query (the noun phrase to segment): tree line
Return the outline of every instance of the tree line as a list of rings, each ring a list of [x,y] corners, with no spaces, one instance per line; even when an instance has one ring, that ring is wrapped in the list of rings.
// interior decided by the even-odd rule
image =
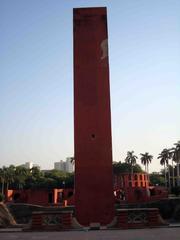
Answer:
[[[42,171],[41,172],[39,168],[35,167],[28,169],[22,166],[18,166],[10,165],[11,166],[7,167],[0,168],[0,180],[1,186],[0,184],[1,193],[3,194],[9,189],[25,189],[36,188],[34,189],[41,188],[49,189],[56,188],[72,188],[74,183],[74,175],[73,173],[69,173],[57,170]]]
[[[180,141],[176,142],[173,147],[169,148],[164,148],[159,154],[157,158],[160,160],[160,164],[164,166],[164,170],[160,172],[164,174],[164,180],[165,186],[171,188],[171,187],[180,186]],[[134,154],[134,151],[128,151],[125,159],[125,163],[129,164],[132,168],[128,170],[133,174],[134,170],[137,172],[137,161],[138,157]],[[141,165],[142,163],[145,167],[145,173],[146,171],[149,175],[149,164],[152,162],[153,156],[147,152],[143,153],[140,153],[140,157]],[[118,164],[115,165],[118,166]]]
[[[9,188],[15,189],[44,188],[74,188],[74,173],[69,173],[57,170],[40,171],[40,169],[36,167],[29,169],[22,166],[18,166],[10,165],[9,167],[5,167],[0,168],[0,189],[2,194]],[[160,174],[158,173],[150,174],[150,178],[154,184],[156,181],[161,184],[164,182],[165,186],[170,188],[176,186],[174,185],[180,186],[180,179],[179,175],[180,169],[179,170],[180,160],[180,141],[176,142],[173,147],[168,149],[164,148],[158,156],[160,164],[164,166],[164,170],[162,170]],[[128,151],[124,162],[113,162],[113,172],[117,175],[121,173],[125,172],[133,174],[135,172],[144,172],[140,166],[137,162],[138,157],[135,155],[134,151]],[[145,172],[149,173],[149,164],[152,162],[153,156],[147,152],[143,153],[140,153],[140,158],[141,164],[143,164],[145,168]],[[164,177],[161,177],[163,173]],[[160,181],[158,182],[158,177]]]

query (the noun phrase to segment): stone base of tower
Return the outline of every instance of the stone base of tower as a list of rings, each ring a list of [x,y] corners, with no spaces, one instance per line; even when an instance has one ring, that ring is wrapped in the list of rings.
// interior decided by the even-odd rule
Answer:
[[[127,209],[117,209],[116,212],[114,219],[108,224],[106,225],[101,224],[98,222],[91,223],[87,226],[78,225],[82,228],[86,227],[85,228],[88,230],[96,230],[117,229],[128,229],[149,228],[154,228],[158,227],[167,226],[168,224],[167,222],[163,220],[159,212],[159,208],[131,208]]]
[[[164,226],[168,225],[162,218],[159,213],[158,208],[130,208],[128,209],[117,209],[115,216],[111,222],[107,224],[103,224],[99,222],[93,222],[84,225],[79,223],[75,216],[75,211],[62,211],[56,210],[58,211],[47,211],[33,212],[32,215],[31,227],[25,227],[24,231],[58,231],[81,230],[97,230],[120,229],[130,229],[147,228],[151,228]]]

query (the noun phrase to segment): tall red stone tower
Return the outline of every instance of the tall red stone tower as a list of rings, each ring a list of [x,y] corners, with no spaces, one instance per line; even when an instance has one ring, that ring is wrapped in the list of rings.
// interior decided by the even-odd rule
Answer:
[[[96,222],[105,225],[109,223],[113,220],[114,214],[113,182],[112,173],[112,154],[111,131],[110,100],[109,73],[108,50],[107,21],[106,7],[99,8],[80,8],[74,9],[74,85],[74,125],[75,159],[75,205],[76,217],[79,223],[86,226]]]

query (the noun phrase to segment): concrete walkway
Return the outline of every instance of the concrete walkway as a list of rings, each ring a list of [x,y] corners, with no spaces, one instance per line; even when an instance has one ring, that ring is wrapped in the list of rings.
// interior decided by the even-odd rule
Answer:
[[[58,232],[10,232],[4,233],[6,232],[0,232],[0,239],[3,240],[44,240],[48,239],[55,240],[180,240],[180,228],[154,228],[156,229],[151,229],[119,230],[115,230],[93,231],[87,231],[89,232],[81,231]]]

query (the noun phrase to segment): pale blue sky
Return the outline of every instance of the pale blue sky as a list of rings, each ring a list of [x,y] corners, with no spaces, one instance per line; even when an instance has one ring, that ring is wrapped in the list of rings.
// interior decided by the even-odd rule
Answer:
[[[73,80],[72,11],[73,7],[96,6],[107,6],[108,12],[111,99],[112,117],[113,151],[113,161],[123,160],[128,150],[134,150],[137,155],[146,151],[155,156],[149,170],[154,171],[161,169],[156,155],[164,148],[172,146],[175,141],[180,140],[180,59],[180,0],[128,0],[124,1],[118,0],[107,1],[43,0],[0,0],[0,165],[19,164],[30,161],[41,165],[43,169],[48,168],[53,168],[53,163],[60,160],[73,155]]]

